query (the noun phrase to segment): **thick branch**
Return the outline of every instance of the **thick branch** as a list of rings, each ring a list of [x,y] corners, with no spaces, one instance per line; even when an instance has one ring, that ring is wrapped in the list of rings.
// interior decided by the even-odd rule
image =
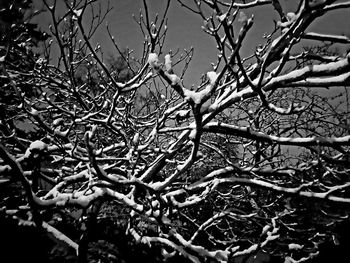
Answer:
[[[327,137],[310,137],[306,138],[298,137],[299,138],[280,137],[272,135],[268,135],[258,131],[254,131],[246,127],[241,127],[218,122],[211,122],[203,127],[203,131],[207,132],[216,133],[227,134],[237,136],[262,142],[275,143],[275,144],[297,146],[333,146],[350,145],[350,135],[342,137],[335,138]]]

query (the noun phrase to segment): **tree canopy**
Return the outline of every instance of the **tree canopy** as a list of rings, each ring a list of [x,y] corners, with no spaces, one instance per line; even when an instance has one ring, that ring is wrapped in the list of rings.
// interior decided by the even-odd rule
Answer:
[[[106,31],[115,51],[105,51],[93,41],[93,36],[104,24],[113,6],[97,1],[44,1],[44,8],[51,17],[51,23],[46,34],[39,32],[21,10],[29,8],[29,1],[18,1],[2,9],[5,32],[11,27],[11,33],[1,38],[1,93],[9,91],[16,103],[8,103],[6,95],[1,95],[2,109],[0,142],[0,187],[20,186],[19,196],[14,203],[9,192],[1,205],[1,212],[23,224],[32,225],[74,250],[81,262],[92,261],[91,244],[96,244],[101,262],[118,262],[117,258],[107,259],[111,251],[123,243],[113,244],[111,233],[123,232],[128,244],[152,247],[153,259],[175,261],[184,258],[190,262],[235,262],[240,258],[264,252],[282,258],[286,262],[301,262],[313,259],[318,255],[320,246],[330,240],[337,243],[336,228],[349,217],[350,194],[349,165],[349,105],[350,55],[348,49],[350,38],[345,35],[327,34],[310,31],[316,20],[328,19],[326,14],[350,7],[350,2],[331,0],[300,0],[293,11],[286,9],[284,1],[272,0],[233,1],[211,0],[176,1],[176,5],[167,0],[162,13],[152,17],[150,10],[151,1],[143,0],[141,13],[134,17],[144,40],[141,54],[135,58],[133,51],[119,46],[108,26]],[[181,8],[204,21],[201,29],[216,42],[217,60],[210,65],[211,70],[204,72],[198,86],[185,86],[184,79],[194,53],[192,48],[176,52],[166,49],[167,32],[173,29],[166,24],[170,8]],[[261,6],[269,7],[278,19],[250,55],[243,54],[242,47],[254,26],[254,12]],[[100,230],[101,222],[107,222],[110,229]]]

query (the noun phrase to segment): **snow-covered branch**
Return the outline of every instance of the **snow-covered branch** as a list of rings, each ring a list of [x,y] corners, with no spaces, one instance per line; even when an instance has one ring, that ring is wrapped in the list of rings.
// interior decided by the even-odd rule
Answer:
[[[207,124],[203,128],[203,130],[208,132],[215,133],[229,134],[232,135],[263,142],[274,143],[282,145],[301,146],[328,146],[332,147],[344,145],[350,145],[350,136],[336,137],[332,138],[322,137],[317,137],[317,136],[309,138],[300,137],[298,138],[282,137],[271,135],[265,134],[261,132],[252,130],[247,127],[242,127],[228,124],[217,122],[212,122]]]
[[[338,208],[335,204],[349,205],[350,184],[348,179],[350,148],[350,98],[348,88],[350,81],[350,55],[345,46],[350,40],[346,35],[315,33],[309,31],[322,32],[314,22],[326,18],[327,11],[350,7],[349,2],[299,0],[287,9],[279,0],[215,1],[209,0],[179,1],[180,6],[165,0],[162,13],[152,1],[142,0],[142,11],[133,17],[140,30],[142,42],[136,51],[121,48],[114,28],[107,25],[107,31],[116,56],[97,43],[94,35],[118,3],[98,4],[93,1],[81,1],[63,4],[43,2],[52,19],[48,38],[35,49],[18,35],[0,62],[0,80],[5,98],[1,100],[0,144],[0,185],[18,192],[12,196],[5,193],[1,206],[25,206],[37,225],[77,250],[77,245],[69,233],[61,233],[42,220],[54,216],[46,211],[63,209],[67,214],[79,211],[73,220],[79,237],[89,222],[101,220],[100,213],[106,218],[122,213],[124,217],[122,224],[113,221],[138,242],[159,249],[159,258],[182,256],[193,262],[229,262],[233,258],[254,256],[262,250],[284,256],[290,261],[303,261],[317,254],[318,247],[337,227],[334,218],[342,220],[350,215],[347,211]],[[211,39],[216,49],[200,55],[195,48],[173,50],[176,40],[182,41],[182,32],[166,41],[167,32],[175,25],[169,9],[184,7],[203,22],[201,32]],[[202,60],[214,57],[214,62],[206,66],[194,64],[199,55]],[[267,17],[271,17],[270,30],[259,32]],[[270,16],[253,15],[262,8]],[[13,196],[22,196],[12,203]],[[95,218],[89,211],[96,209]],[[316,224],[310,218],[321,219]],[[46,49],[39,54],[41,45]]]
[[[309,32],[303,35],[303,38],[308,39],[323,41],[328,41],[336,43],[341,43],[346,44],[350,43],[350,38],[349,38],[346,36],[333,35],[321,34]]]

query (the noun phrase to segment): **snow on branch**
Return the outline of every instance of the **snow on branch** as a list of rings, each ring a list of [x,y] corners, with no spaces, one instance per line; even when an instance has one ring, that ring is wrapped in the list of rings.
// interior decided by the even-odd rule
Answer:
[[[309,77],[304,80],[302,80],[286,84],[287,87],[327,87],[325,88],[335,87],[350,83],[350,72],[346,73],[340,74],[336,76],[324,77]]]
[[[338,61],[317,65],[312,65],[304,67],[300,69],[297,69],[286,74],[272,78],[268,83],[264,85],[264,90],[269,90],[273,87],[280,85],[287,85],[294,82],[305,80],[306,78],[317,77],[326,77],[348,73],[350,66],[350,53],[345,58]]]
[[[151,246],[151,243],[160,243],[166,245],[166,246],[174,249],[190,260],[195,263],[200,263],[199,259],[190,253],[187,252],[185,248],[180,245],[179,245],[172,241],[167,238],[160,237],[140,236],[135,229],[131,228],[129,231],[136,241]]]
[[[325,200],[331,201],[337,203],[350,204],[350,198],[332,195],[332,193],[341,189],[345,189],[350,187],[350,183],[347,183],[341,186],[332,189],[326,192],[318,192],[301,190],[312,185],[313,183],[302,184],[297,187],[289,187],[279,186],[275,184],[257,179],[231,177],[228,178],[216,178],[212,180],[194,185],[193,187],[197,188],[201,188],[211,186],[211,191],[212,191],[222,184],[233,184],[255,186],[261,188],[268,189],[277,192],[286,194],[299,196],[312,199]]]
[[[293,263],[292,254],[303,256],[317,246],[333,229],[325,231],[323,226],[333,227],[335,216],[342,219],[350,214],[345,211],[328,210],[328,203],[350,204],[350,184],[347,179],[350,147],[348,85],[350,81],[350,54],[333,53],[332,44],[350,44],[349,37],[308,32],[310,25],[328,11],[350,6],[350,2],[322,1],[314,6],[310,1],[301,1],[295,13],[290,12],[277,0],[217,1],[205,0],[180,3],[203,21],[203,29],[217,46],[212,52],[218,56],[214,64],[190,72],[202,71],[202,77],[185,75],[194,54],[193,49],[173,52],[165,38],[168,29],[166,15],[171,2],[166,0],[164,15],[153,17],[153,2],[144,0],[139,16],[133,17],[141,29],[143,50],[138,58],[131,57],[132,51],[122,52],[107,29],[120,57],[108,59],[100,47],[92,44],[93,34],[103,20],[101,12],[96,12],[91,27],[87,28],[81,5],[72,3],[63,17],[57,20],[56,4],[48,8],[52,16],[53,24],[44,59],[33,58],[33,67],[22,69],[4,59],[5,80],[15,86],[19,104],[6,106],[5,116],[1,123],[0,166],[1,186],[7,187],[18,179],[22,185],[31,210],[40,216],[42,209],[68,209],[73,206],[87,211],[98,203],[110,209],[111,199],[126,214],[128,226],[124,228],[138,242],[151,246],[155,243],[161,247],[165,258],[180,254],[193,262],[227,262],[236,257],[253,255],[262,249],[281,255]],[[281,21],[271,21],[271,30],[256,37],[261,43],[250,43],[250,28],[260,29],[260,16],[252,14],[263,6],[272,16],[276,10]],[[36,217],[35,224],[77,250],[76,242]],[[302,224],[303,210],[307,207],[326,223],[314,228]],[[303,38],[325,42],[323,46],[300,49],[299,41]],[[309,205],[310,200],[326,205],[314,212]],[[51,59],[50,44],[59,51],[59,58]],[[322,87],[332,88],[331,98],[324,96]],[[94,1],[86,1],[84,8],[93,10]],[[302,238],[291,238],[290,232],[297,230]],[[25,87],[31,87],[35,95],[25,93]],[[18,126],[34,127],[27,133]],[[300,197],[298,204],[294,204],[293,197]],[[192,80],[199,85],[186,86]],[[44,180],[43,185],[38,185],[39,180]]]
[[[338,3],[327,5],[323,8],[325,10],[323,11],[328,11],[340,9],[349,8],[350,6],[350,1],[346,1],[344,2]]]
[[[274,1],[270,0],[255,0],[253,1],[246,1],[242,3],[234,3],[233,6],[234,8],[238,8],[242,9],[249,8],[262,5],[270,4]],[[230,6],[231,4],[232,3],[224,2],[222,0],[221,4],[225,6]]]
[[[335,43],[341,43],[346,44],[350,43],[350,38],[349,38],[346,36],[332,35],[315,33],[311,32],[309,32],[303,34],[302,38],[307,39],[323,41],[329,41]]]
[[[78,255],[78,249],[79,247],[77,243],[72,240],[64,234],[53,227],[49,224],[45,222],[43,222],[42,225],[43,229],[44,229],[54,237],[55,239],[60,241],[63,242],[71,247],[75,250],[77,255]]]
[[[330,138],[331,137],[313,137],[305,138],[301,137],[297,138],[282,137],[271,135],[265,134],[261,132],[252,130],[250,128],[237,126],[223,123],[219,122],[213,122],[206,124],[202,129],[207,132],[216,133],[228,134],[238,136],[245,138],[263,142],[276,143],[276,144],[298,146],[333,146],[350,145],[350,135],[347,136]]]

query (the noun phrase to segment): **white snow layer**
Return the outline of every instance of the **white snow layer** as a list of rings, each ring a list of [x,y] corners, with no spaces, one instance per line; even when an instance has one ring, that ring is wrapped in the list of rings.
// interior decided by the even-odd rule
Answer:
[[[166,54],[168,55],[165,55],[164,60],[165,58],[165,65],[164,63],[166,71],[169,72],[172,70],[172,63],[170,54]]]
[[[35,149],[39,151],[42,151],[47,149],[47,144],[41,141],[42,140],[37,140],[33,142],[32,142],[28,148],[27,149],[25,153],[25,157],[29,157],[33,149]]]
[[[150,66],[155,69],[159,67],[159,62],[158,55],[155,53],[150,53],[148,57],[148,61],[147,61]]]
[[[215,82],[218,76],[218,75],[217,73],[213,71],[209,71],[208,73],[207,71],[207,76],[209,80],[211,85],[213,85]]]

